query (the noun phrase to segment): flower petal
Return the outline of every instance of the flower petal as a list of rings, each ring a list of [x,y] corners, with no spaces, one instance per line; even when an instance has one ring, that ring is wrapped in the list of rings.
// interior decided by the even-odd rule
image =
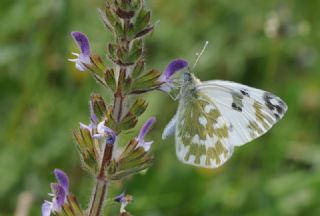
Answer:
[[[177,59],[175,60],[174,60],[170,63],[169,64],[164,72],[164,75],[166,79],[170,78],[173,74],[182,69],[188,66],[188,62],[182,59]]]
[[[52,183],[51,186],[52,192],[54,193],[53,206],[53,210],[58,211],[60,211],[61,208],[65,202],[66,198],[66,191],[65,191],[63,186],[58,183]]]
[[[47,201],[45,201],[42,205],[42,216],[50,216],[52,208],[52,203]]]
[[[54,172],[56,178],[59,184],[62,186],[66,193],[68,193],[69,189],[69,180],[67,175],[63,171],[59,169],[55,169]]]
[[[93,128],[92,124],[88,125],[84,124],[80,122],[79,125],[80,123],[80,129],[85,129],[90,131],[91,132]]]
[[[126,202],[125,196],[126,196],[125,192],[122,192],[122,193],[114,198],[114,200],[115,202],[124,203]]]
[[[90,46],[89,41],[86,35],[80,32],[75,31],[71,33],[71,34],[73,38],[77,44],[81,51],[81,54],[85,56],[89,56],[90,54]]]
[[[146,122],[142,127],[139,134],[138,139],[139,142],[144,140],[145,135],[147,134],[153,125],[155,123],[156,119],[155,117],[151,117],[151,118],[146,121]]]
[[[153,142],[154,141],[150,141],[146,142],[144,141],[145,142],[139,143],[139,147],[140,146],[144,148],[144,152],[145,150],[146,152],[149,151]]]

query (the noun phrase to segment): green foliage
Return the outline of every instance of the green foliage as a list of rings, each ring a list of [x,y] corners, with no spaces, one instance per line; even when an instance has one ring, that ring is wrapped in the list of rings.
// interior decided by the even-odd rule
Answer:
[[[205,41],[209,40],[209,46],[194,70],[202,80],[211,79],[226,79],[236,81],[270,91],[280,96],[288,103],[289,110],[284,119],[263,137],[235,151],[233,158],[224,166],[215,170],[198,169],[181,164],[175,156],[174,140],[161,141],[162,129],[175,112],[176,104],[167,96],[154,93],[148,95],[149,108],[142,118],[152,115],[159,117],[156,127],[150,134],[155,142],[152,148],[156,159],[152,168],[142,176],[136,176],[125,184],[129,193],[134,195],[135,203],[127,208],[135,215],[253,215],[319,215],[320,185],[319,167],[320,159],[319,133],[320,85],[320,65],[319,56],[320,44],[319,1],[313,0],[306,2],[295,0],[280,4],[275,1],[263,1],[255,2],[248,0],[238,1],[222,0],[147,1],[154,20],[161,20],[147,40],[145,55],[148,61],[146,67],[163,69],[171,59],[180,57],[188,59],[192,62]],[[40,215],[40,207],[49,189],[48,183],[54,180],[52,173],[54,166],[63,169],[69,174],[73,193],[79,195],[80,205],[84,208],[93,184],[80,168],[78,155],[72,140],[72,128],[77,127],[79,121],[88,122],[88,100],[91,91],[102,92],[86,73],[80,73],[66,60],[76,48],[68,32],[74,30],[86,32],[93,43],[92,50],[102,56],[107,48],[106,40],[112,36],[107,35],[95,12],[97,7],[103,8],[103,1],[77,1],[47,0],[10,1],[6,0],[0,2],[1,19],[0,33],[0,87],[1,91],[0,124],[1,147],[0,154],[0,215],[12,215],[18,208],[18,203],[25,199],[22,192],[31,192],[31,196],[30,215]],[[281,27],[274,32],[266,27],[267,20],[273,19],[276,13]],[[120,182],[110,191],[110,195],[117,195],[123,187]],[[114,215],[118,207],[106,206],[105,214]],[[134,77],[139,77],[143,70],[138,69]],[[108,83],[109,78],[102,78],[103,82]],[[132,133],[137,134],[139,126]],[[112,72],[107,77],[114,77]]]

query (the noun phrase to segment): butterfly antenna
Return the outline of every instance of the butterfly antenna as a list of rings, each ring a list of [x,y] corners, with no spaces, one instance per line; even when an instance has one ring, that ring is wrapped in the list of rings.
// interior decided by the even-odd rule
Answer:
[[[194,69],[198,62],[200,58],[203,54],[208,45],[208,43],[210,42],[206,41],[200,53],[196,53],[197,58],[193,66],[193,70]]]

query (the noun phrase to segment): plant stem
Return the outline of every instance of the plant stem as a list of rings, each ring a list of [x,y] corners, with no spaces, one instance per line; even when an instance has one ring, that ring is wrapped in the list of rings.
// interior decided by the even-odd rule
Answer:
[[[122,114],[123,100],[124,98],[121,92],[122,91],[117,90],[114,94],[114,102],[113,111],[113,115],[116,121],[116,122],[120,122]]]
[[[97,177],[96,178],[96,183],[94,188],[93,197],[90,205],[89,216],[99,216],[101,213],[108,189],[108,182],[107,178],[105,174],[105,169],[109,164],[111,160],[112,156],[113,148],[114,144],[108,144],[108,142],[105,146],[103,157],[101,163],[100,169]]]
[[[99,216],[101,212],[108,187],[107,182],[105,179],[98,179],[97,177],[96,184],[94,190],[93,197],[90,208],[89,215],[90,216]]]

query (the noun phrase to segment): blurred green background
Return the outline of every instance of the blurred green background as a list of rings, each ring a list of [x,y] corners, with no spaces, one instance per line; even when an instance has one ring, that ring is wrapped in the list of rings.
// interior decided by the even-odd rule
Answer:
[[[205,41],[209,40],[209,46],[195,69],[197,76],[201,79],[224,79],[236,81],[273,92],[287,102],[289,110],[283,119],[268,133],[259,139],[236,150],[231,160],[221,168],[212,170],[195,168],[178,162],[175,153],[174,140],[161,141],[162,129],[176,111],[177,103],[161,92],[153,92],[144,96],[151,102],[139,125],[151,115],[158,116],[158,121],[148,138],[155,140],[152,150],[155,156],[155,165],[144,174],[134,176],[122,182],[113,182],[109,195],[114,196],[125,190],[134,196],[134,203],[126,208],[135,215],[262,215],[289,215],[320,215],[320,62],[319,58],[320,38],[320,0],[259,1],[245,0],[240,1],[226,0],[154,0],[146,2],[153,12],[153,20],[157,23],[155,32],[147,38],[145,54],[149,68],[164,69],[170,60],[180,57],[193,62],[196,54],[202,47]],[[1,0],[0,5],[0,195],[0,215],[40,215],[41,204],[50,190],[49,183],[54,181],[53,168],[65,169],[70,178],[72,192],[78,196],[82,206],[86,208],[94,181],[81,169],[71,130],[81,122],[88,123],[88,99],[92,91],[102,93],[108,98],[108,93],[96,84],[88,74],[78,72],[72,63],[67,61],[73,51],[78,51],[69,34],[73,29],[85,32],[89,37],[94,52],[103,55],[110,36],[101,23],[96,8],[104,6],[104,0]],[[119,205],[106,206],[105,215],[117,215]]]

